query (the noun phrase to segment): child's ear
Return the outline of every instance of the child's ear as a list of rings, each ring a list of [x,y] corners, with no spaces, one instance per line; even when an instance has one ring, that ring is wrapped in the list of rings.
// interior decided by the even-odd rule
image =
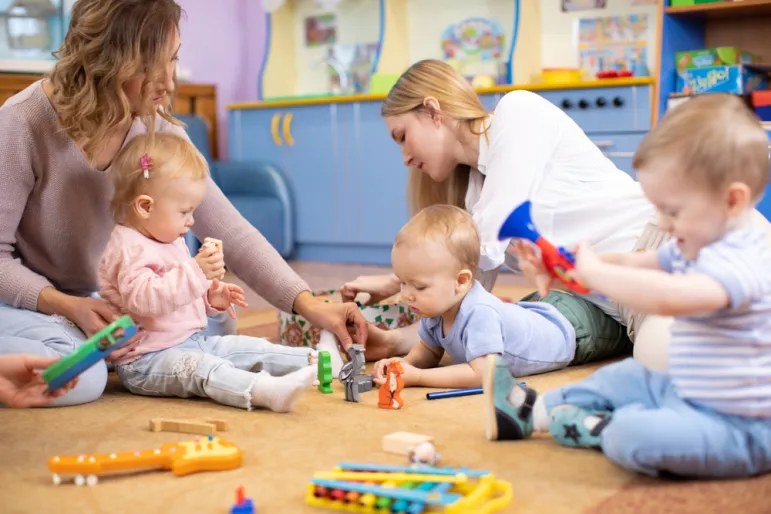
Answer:
[[[470,288],[473,283],[473,273],[467,269],[463,269],[458,273],[457,280],[457,288],[458,290],[466,288],[466,289]]]
[[[752,195],[750,189],[746,184],[739,182],[730,183],[728,190],[728,202],[729,214],[733,216],[737,216],[744,212],[750,205],[752,201]]]
[[[145,219],[149,219],[153,207],[154,201],[150,196],[146,195],[140,195],[134,200],[133,204],[133,208],[135,212],[140,218]]]

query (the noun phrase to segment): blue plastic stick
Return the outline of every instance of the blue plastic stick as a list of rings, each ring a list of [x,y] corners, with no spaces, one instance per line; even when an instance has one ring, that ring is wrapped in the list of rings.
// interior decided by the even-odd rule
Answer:
[[[429,400],[434,400],[438,399],[459,397],[466,396],[483,394],[483,388],[466,388],[464,389],[460,389],[444,391],[432,392],[426,394],[426,398]],[[526,384],[524,381],[519,383],[525,388]]]

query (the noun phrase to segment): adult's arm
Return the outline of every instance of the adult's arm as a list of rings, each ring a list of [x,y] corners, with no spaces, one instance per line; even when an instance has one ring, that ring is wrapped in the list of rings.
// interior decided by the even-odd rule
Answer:
[[[514,91],[504,96],[496,107],[491,125],[486,135],[489,141],[489,149],[485,172],[485,179],[479,199],[475,206],[470,206],[480,234],[481,252],[480,268],[485,271],[504,264],[505,251],[509,241],[499,242],[498,234],[502,224],[514,208],[529,198],[534,187],[538,184],[555,149],[559,138],[559,118],[555,115],[560,111],[536,93],[525,91]]]
[[[291,312],[300,293],[311,290],[308,285],[288,264],[262,234],[245,219],[225,196],[213,180],[208,178],[205,198],[196,211],[193,232],[202,242],[206,236],[222,240],[225,255],[226,265],[250,287],[277,308],[285,312]],[[183,128],[171,125],[164,121],[159,121],[163,129],[171,131],[189,140],[189,137]]]
[[[251,288],[257,292],[275,307],[286,312],[291,312],[298,294],[310,290],[306,282],[300,278],[263,235],[242,216],[213,181],[208,179],[206,196],[196,212],[196,219],[193,231],[201,241],[207,236],[222,240],[227,266]]]
[[[12,106],[0,110],[0,302],[32,311],[38,310],[38,300],[42,290],[52,286],[49,280],[26,267],[14,252],[17,241],[16,234],[30,194],[35,184],[34,165],[34,145],[28,124],[16,114]]]

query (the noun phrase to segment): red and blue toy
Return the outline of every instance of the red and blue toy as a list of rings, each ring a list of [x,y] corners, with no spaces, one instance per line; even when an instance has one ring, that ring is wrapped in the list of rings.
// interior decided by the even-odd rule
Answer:
[[[254,507],[253,502],[250,498],[245,497],[244,486],[239,486],[236,491],[237,498],[236,503],[230,510],[230,514],[255,514],[256,512]]]
[[[508,238],[525,239],[535,244],[540,250],[543,263],[552,275],[573,291],[580,294],[588,294],[589,290],[569,275],[568,271],[575,268],[575,256],[563,247],[555,247],[539,233],[532,220],[531,213],[531,201],[525,201],[511,213],[503,224],[499,232],[499,239],[503,240]]]

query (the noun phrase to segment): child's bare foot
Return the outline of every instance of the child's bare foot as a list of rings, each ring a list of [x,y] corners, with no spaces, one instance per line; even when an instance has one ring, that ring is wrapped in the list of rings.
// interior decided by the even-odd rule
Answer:
[[[286,413],[292,411],[295,403],[304,390],[309,389],[317,378],[317,369],[312,366],[308,366],[284,376],[276,377],[270,375],[264,371],[258,374],[251,391],[251,398],[253,406],[267,408],[275,412]]]

